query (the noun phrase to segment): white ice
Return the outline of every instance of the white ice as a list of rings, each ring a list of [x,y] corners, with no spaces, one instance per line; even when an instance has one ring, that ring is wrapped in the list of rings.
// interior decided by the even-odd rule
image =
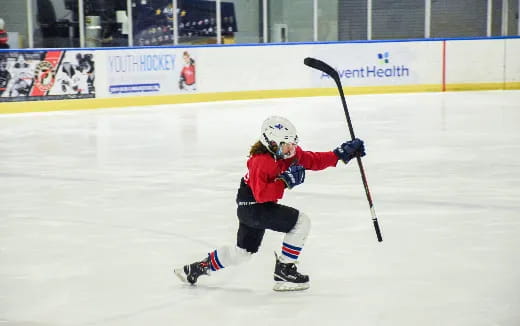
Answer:
[[[272,292],[273,252],[280,249],[282,234],[267,231],[261,250],[248,264],[228,268],[203,279],[197,287],[180,284],[171,268],[203,258],[211,249],[224,244],[234,245],[237,225],[234,200],[239,181],[244,172],[249,146],[257,140],[262,119],[271,114],[287,116],[297,127],[304,150],[329,151],[349,137],[339,97],[299,98],[31,114],[0,115],[0,326],[226,325],[479,326],[520,326],[520,91],[514,91],[347,96],[356,136],[365,140],[368,154],[363,160],[384,240],[377,242],[359,172],[355,162],[318,172],[308,172],[305,183],[288,192],[281,202],[306,212],[313,222],[311,233],[302,254],[298,270],[311,276],[311,289],[297,293]]]

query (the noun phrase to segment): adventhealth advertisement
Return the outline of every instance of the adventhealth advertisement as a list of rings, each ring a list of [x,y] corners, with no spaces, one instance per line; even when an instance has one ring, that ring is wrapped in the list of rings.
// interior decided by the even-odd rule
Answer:
[[[163,49],[141,49],[119,50],[110,51],[106,52],[105,62],[106,82],[101,84],[107,85],[103,92],[106,97],[125,96],[152,95],[163,95],[190,92],[195,92],[197,89],[196,66],[196,59],[191,49],[177,49],[165,48]]]
[[[353,44],[342,45],[333,51],[317,51],[316,57],[330,64],[338,73],[344,85],[361,86],[399,85],[420,84],[433,84],[441,82],[441,46],[440,42],[409,43],[405,42],[389,42],[385,43]],[[313,81],[314,86],[330,87],[330,77],[324,73],[314,72]]]

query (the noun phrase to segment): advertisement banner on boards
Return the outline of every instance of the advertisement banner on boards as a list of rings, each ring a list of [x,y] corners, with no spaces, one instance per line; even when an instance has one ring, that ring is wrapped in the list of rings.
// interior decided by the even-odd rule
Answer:
[[[313,56],[328,63],[337,71],[344,85],[359,86],[409,85],[414,84],[433,84],[441,82],[442,62],[442,42],[382,42],[380,43],[356,43],[332,45],[313,48]],[[330,87],[329,77],[324,73],[314,72],[312,80],[313,86]]]
[[[95,88],[94,83],[95,75],[94,54],[90,51],[44,50],[36,51],[12,51],[0,53],[0,102],[71,99],[95,97]]]
[[[101,91],[103,97],[114,97],[144,95],[165,95],[183,93],[192,93],[197,92],[196,55],[192,49],[155,48],[153,49],[141,49],[113,50],[105,53],[104,81],[98,85],[103,85]]]

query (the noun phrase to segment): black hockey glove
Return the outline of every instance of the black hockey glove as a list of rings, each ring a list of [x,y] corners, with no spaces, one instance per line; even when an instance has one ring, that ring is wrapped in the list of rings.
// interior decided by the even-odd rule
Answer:
[[[305,169],[303,166],[299,165],[294,165],[289,167],[286,171],[280,174],[277,179],[283,180],[287,188],[291,189],[295,186],[303,183],[305,179]]]
[[[353,158],[358,155],[362,157],[366,155],[363,141],[357,138],[353,139],[353,140],[345,142],[335,149],[333,151],[339,159],[340,159],[346,164]]]

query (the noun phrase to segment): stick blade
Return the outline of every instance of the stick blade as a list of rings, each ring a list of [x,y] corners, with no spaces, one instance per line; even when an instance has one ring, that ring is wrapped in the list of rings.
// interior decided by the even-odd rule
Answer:
[[[310,57],[308,57],[304,59],[304,64],[310,67],[321,71],[327,74],[335,79],[338,75],[337,71],[329,65],[326,63],[318,59]]]

